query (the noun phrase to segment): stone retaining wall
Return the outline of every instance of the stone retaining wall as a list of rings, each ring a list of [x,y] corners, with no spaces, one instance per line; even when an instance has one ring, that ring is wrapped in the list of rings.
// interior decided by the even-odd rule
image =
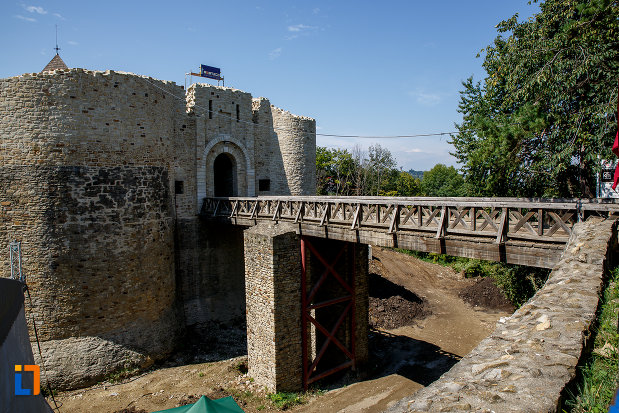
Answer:
[[[560,411],[566,386],[575,378],[577,365],[589,345],[603,286],[605,274],[617,249],[617,221],[592,218],[576,225],[560,261],[555,267],[544,287],[528,302],[502,323],[468,355],[432,385],[398,402],[386,411],[391,412],[549,412]]]

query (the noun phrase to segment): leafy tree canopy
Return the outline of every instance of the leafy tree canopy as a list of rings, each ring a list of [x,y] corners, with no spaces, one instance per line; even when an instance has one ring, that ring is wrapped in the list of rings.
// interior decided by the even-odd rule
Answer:
[[[470,196],[595,196],[595,174],[600,168],[600,159],[614,159],[610,151],[616,131],[617,83],[619,76],[619,6],[617,0],[546,0],[540,4],[540,13],[524,22],[518,22],[517,15],[498,24],[498,37],[485,50],[484,67],[488,76],[481,82],[475,83],[471,77],[464,82],[459,109],[463,116],[463,122],[457,126],[459,133],[452,136],[453,154],[461,164]]]
[[[388,196],[416,196],[420,194],[421,188],[420,180],[397,168],[397,163],[388,149],[377,144],[369,147],[368,151],[364,152],[360,147],[356,147],[350,152],[346,149],[333,149],[322,147],[317,147],[316,161],[317,171],[317,194],[322,195],[367,196],[371,195]]]
[[[430,171],[424,172],[422,182],[421,180],[422,191],[425,196],[444,197],[460,197],[466,195],[463,178],[453,166],[448,167],[442,164],[436,164]]]

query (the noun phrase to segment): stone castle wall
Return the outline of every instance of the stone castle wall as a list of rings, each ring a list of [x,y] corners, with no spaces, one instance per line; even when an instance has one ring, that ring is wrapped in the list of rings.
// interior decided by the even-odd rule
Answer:
[[[117,367],[119,362],[142,365],[171,351],[176,327],[173,229],[173,198],[170,192],[172,143],[187,116],[183,105],[168,97],[161,89],[177,94],[179,88],[169,83],[140,78],[134,75],[73,70],[62,74],[37,74],[2,80],[0,84],[3,119],[1,123],[0,182],[1,191],[0,244],[6,245],[14,239],[22,242],[23,266],[33,298],[33,308],[28,308],[42,324],[38,326],[50,371],[64,371],[63,378],[56,376],[59,385],[72,386],[83,384]],[[106,359],[112,348],[116,358],[105,366],[91,367]],[[9,276],[9,262],[3,257],[0,268],[4,277]],[[93,349],[84,353],[84,345]]]
[[[241,232],[224,237],[196,232],[205,230],[196,217],[203,197],[212,194],[214,157],[226,152],[235,162],[238,195],[255,196],[258,184],[255,173],[256,146],[264,136],[270,135],[269,146],[277,145],[274,135],[255,133],[256,113],[251,95],[237,90],[206,85],[193,85],[187,93],[174,83],[126,73],[71,69],[0,79],[0,246],[5,250],[12,240],[21,241],[24,269],[33,298],[33,307],[26,309],[36,317],[46,365],[54,386],[67,388],[88,384],[117,369],[129,365],[145,365],[169,353],[183,320],[188,323],[213,320],[228,321],[230,314],[243,314],[244,306]],[[282,161],[279,168],[270,167],[268,174],[274,182],[288,181]],[[8,253],[0,255],[0,277],[10,277]],[[279,184],[275,193],[284,195],[292,192]],[[225,286],[222,277],[238,281]]]
[[[313,119],[292,114],[276,107],[272,107],[273,123],[282,157],[288,189],[292,195],[314,195],[316,186],[316,143],[315,139],[316,125]]]

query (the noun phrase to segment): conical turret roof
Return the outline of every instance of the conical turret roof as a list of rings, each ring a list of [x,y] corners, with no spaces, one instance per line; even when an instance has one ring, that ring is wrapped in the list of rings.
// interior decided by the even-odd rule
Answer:
[[[57,53],[52,59],[45,67],[41,72],[52,71],[58,69],[63,69],[65,70],[69,68],[67,66]]]

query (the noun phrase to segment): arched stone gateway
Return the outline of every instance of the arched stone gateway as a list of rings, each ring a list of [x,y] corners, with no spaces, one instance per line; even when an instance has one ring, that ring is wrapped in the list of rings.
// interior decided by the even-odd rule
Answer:
[[[247,150],[241,142],[227,135],[221,135],[208,143],[204,149],[202,160],[197,167],[197,196],[198,204],[201,204],[203,198],[210,196],[255,196],[255,174],[252,160],[248,154]],[[227,173],[229,176],[230,168],[232,173],[232,193],[228,195],[217,195],[219,189],[225,187],[224,181],[230,181],[230,177],[225,178]]]

